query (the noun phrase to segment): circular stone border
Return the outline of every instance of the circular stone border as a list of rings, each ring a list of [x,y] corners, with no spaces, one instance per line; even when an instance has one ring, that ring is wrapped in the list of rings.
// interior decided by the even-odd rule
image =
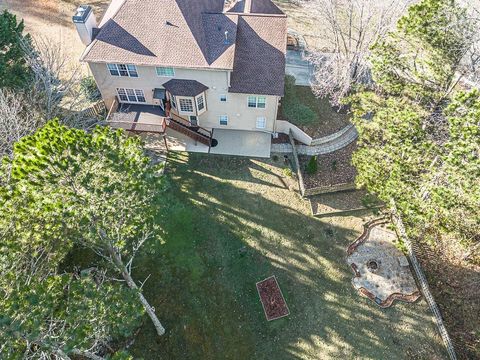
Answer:
[[[389,295],[386,299],[382,301],[378,298],[372,293],[363,287],[362,287],[357,290],[360,295],[364,297],[368,298],[374,302],[381,308],[387,308],[391,306],[395,300],[411,303],[417,301],[421,296],[421,292],[418,290],[409,295],[398,293],[394,293]],[[369,235],[372,228],[376,226],[388,223],[388,221],[384,218],[379,218],[370,221],[364,224],[364,228],[363,232],[353,243],[348,246],[347,251],[347,257],[351,255],[355,251],[357,247],[364,243],[367,239]],[[356,264],[352,262],[351,267],[355,277],[360,277],[361,275],[359,272]]]

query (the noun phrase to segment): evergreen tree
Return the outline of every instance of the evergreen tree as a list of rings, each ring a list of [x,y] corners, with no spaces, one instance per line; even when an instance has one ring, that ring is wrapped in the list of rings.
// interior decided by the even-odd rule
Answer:
[[[15,144],[12,158],[4,158],[0,171],[0,285],[0,313],[5,314],[0,320],[0,351],[9,354],[19,348],[32,352],[32,359],[43,352],[72,354],[89,353],[93,358],[100,347],[118,336],[129,336],[144,311],[149,315],[160,335],[164,333],[164,329],[131,274],[133,260],[147,240],[159,239],[158,212],[163,187],[158,165],[152,165],[150,159],[145,155],[141,141],[135,137],[128,137],[121,131],[98,127],[91,133],[62,126],[55,119],[32,135],[23,138]],[[68,255],[82,248],[98,256],[96,273],[101,275],[101,282],[82,273],[65,275],[59,271]],[[111,281],[113,277],[122,278],[127,286]],[[23,303],[15,305],[18,298]],[[124,354],[117,358],[126,358]]]
[[[0,15],[0,88],[11,88],[15,89],[25,87],[31,77],[31,71],[25,59],[25,49],[31,46],[31,41],[29,35],[23,35],[24,25],[23,20],[18,23],[15,15],[12,14],[5,10]]]
[[[462,75],[461,59],[468,52],[477,25],[454,0],[424,0],[409,9],[408,14],[399,21],[397,30],[375,45],[372,52],[373,75],[376,85],[375,91],[361,91],[350,99],[354,113],[354,121],[359,132],[359,148],[352,158],[358,170],[357,182],[376,194],[384,201],[394,200],[412,235],[424,235],[428,232],[434,236],[449,233],[470,244],[478,241],[474,230],[480,227],[479,169],[480,119],[478,109],[478,92],[464,93],[457,85]]]

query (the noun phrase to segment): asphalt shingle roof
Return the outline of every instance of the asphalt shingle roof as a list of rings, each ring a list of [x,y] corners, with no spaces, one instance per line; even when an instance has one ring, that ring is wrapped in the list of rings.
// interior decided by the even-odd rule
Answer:
[[[167,91],[176,96],[184,96],[193,97],[198,95],[208,89],[208,87],[195,80],[172,79],[162,85]]]
[[[231,86],[228,92],[240,93],[274,95],[283,96],[284,92],[286,36],[285,36],[287,25],[285,17],[272,17],[267,20],[259,16],[241,16],[238,22],[236,48],[233,71],[231,78]]]
[[[224,0],[123,0],[113,0],[95,38],[82,55],[82,60],[96,63],[123,63],[150,66],[163,66],[233,70],[231,92],[237,92],[279,95],[283,90],[286,43],[286,16],[269,0],[251,0],[251,14],[223,13]]]

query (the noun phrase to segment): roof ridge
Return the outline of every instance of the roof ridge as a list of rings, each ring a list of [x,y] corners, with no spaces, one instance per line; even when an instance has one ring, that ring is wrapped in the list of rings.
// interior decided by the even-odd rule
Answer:
[[[126,3],[129,0],[119,0],[119,4],[117,8],[107,20],[106,17],[108,13],[109,8],[105,11],[104,16],[103,15],[101,22],[100,20],[99,26],[101,29],[101,26],[106,25],[104,24],[110,20],[114,19],[121,9]],[[113,5],[114,3],[114,1],[112,1],[109,6],[109,7]]]

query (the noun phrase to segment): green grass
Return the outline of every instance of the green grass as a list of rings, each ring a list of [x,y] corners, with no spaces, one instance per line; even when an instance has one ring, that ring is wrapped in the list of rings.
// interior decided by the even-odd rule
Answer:
[[[279,117],[287,120],[303,129],[311,136],[317,137],[331,134],[341,129],[345,126],[349,124],[349,115],[344,113],[337,112],[331,105],[328,99],[324,98],[317,98],[313,93],[311,88],[307,86],[296,86],[293,77],[287,75],[285,86],[285,96],[282,100]]]
[[[139,281],[152,274],[144,287],[144,291],[168,331],[162,339],[156,336],[153,327],[147,319],[130,350],[135,358],[154,359],[354,359],[379,359],[432,358],[432,353],[441,353],[440,341],[426,304],[422,301],[416,304],[400,304],[383,311],[371,302],[357,295],[350,284],[352,274],[345,261],[345,249],[360,233],[364,218],[350,217],[319,220],[308,215],[308,204],[295,193],[285,188],[293,179],[284,178],[281,163],[215,156],[170,154],[167,174],[170,186],[160,207],[166,210],[161,220],[166,233],[161,241],[151,243],[147,253],[136,260],[135,276]],[[275,274],[291,311],[291,316],[270,322],[266,322],[254,283]]]

